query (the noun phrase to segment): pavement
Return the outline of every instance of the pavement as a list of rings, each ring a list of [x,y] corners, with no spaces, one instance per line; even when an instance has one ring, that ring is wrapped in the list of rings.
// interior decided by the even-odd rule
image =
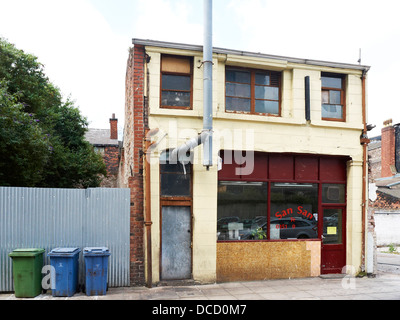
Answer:
[[[83,293],[77,293],[71,297],[53,297],[50,291],[31,299],[17,299],[13,293],[0,293],[0,300],[124,300],[147,301],[168,300],[172,301],[189,300],[217,301],[222,300],[234,301],[239,300],[400,300],[400,255],[378,253],[378,273],[373,277],[355,277],[344,275],[334,275],[322,277],[255,281],[204,284],[159,286],[151,288],[143,287],[131,287],[109,288],[105,296],[87,296]]]

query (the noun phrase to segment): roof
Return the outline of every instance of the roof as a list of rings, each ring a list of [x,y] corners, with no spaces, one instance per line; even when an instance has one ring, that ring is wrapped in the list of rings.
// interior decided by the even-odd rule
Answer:
[[[90,143],[95,146],[104,146],[109,145],[118,146],[119,142],[118,143],[118,139],[110,139],[110,129],[97,129],[89,128],[85,135],[86,140]]]
[[[371,141],[368,145],[368,150],[373,150],[381,148],[381,141],[377,140],[371,140]]]
[[[378,191],[384,194],[386,194],[392,197],[396,198],[400,198],[400,189],[391,189],[383,188],[379,188]]]
[[[379,178],[375,179],[375,183],[377,187],[382,187],[391,188],[400,184],[400,175],[396,174],[395,176],[384,178]]]
[[[274,55],[259,53],[244,51],[228,49],[213,47],[213,52],[219,54],[227,54],[251,57],[254,57],[284,61],[295,63],[329,67],[338,68],[361,70],[365,72],[369,72],[370,66],[355,64],[332,62],[317,60],[295,58],[291,57]],[[170,42],[165,42],[161,41],[140,39],[134,38],[132,41],[133,44],[166,48],[167,48],[196,51],[203,51],[203,46]]]

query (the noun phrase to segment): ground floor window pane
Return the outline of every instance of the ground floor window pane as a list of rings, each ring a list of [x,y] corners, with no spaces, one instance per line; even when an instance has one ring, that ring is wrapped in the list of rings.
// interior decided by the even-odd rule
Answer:
[[[343,213],[342,209],[324,209],[323,216],[323,244],[342,244],[342,228],[343,224],[342,217],[342,213]]]
[[[267,236],[265,230],[262,230],[263,223],[267,221],[268,183],[257,182],[219,181],[218,190],[218,215],[217,228],[218,240],[237,240],[266,239]]]
[[[317,223],[318,217],[318,184],[281,183],[271,183],[271,200],[270,223],[270,239],[318,239],[318,227]],[[262,228],[267,229],[266,223]]]

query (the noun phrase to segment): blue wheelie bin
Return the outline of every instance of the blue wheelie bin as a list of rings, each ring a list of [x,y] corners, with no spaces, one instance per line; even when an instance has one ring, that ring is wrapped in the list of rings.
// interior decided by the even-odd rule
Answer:
[[[107,288],[108,266],[108,259],[110,255],[108,248],[104,247],[87,247],[83,249],[83,253],[85,262],[85,275],[86,295],[91,296],[102,295],[106,295]]]
[[[51,279],[52,295],[56,297],[70,297],[74,295],[77,291],[78,287],[79,263],[79,258],[80,248],[54,248],[48,255],[50,258],[50,264],[52,268],[52,273]]]

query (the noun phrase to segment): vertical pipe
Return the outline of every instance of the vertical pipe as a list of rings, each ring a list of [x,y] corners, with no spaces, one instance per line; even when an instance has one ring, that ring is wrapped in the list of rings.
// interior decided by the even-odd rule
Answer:
[[[367,196],[366,198],[368,178],[367,173],[367,149],[369,141],[367,134],[366,111],[366,73],[367,72],[363,71],[362,78],[362,117],[364,126],[361,138],[361,143],[363,147],[363,162],[362,171],[363,169],[362,178],[362,206],[361,204],[362,212],[362,237],[361,241],[362,241],[361,247],[362,253],[362,265],[365,271],[365,262],[366,230],[367,202]]]
[[[204,144],[203,165],[209,168],[212,164],[212,135],[213,123],[212,103],[213,99],[212,94],[212,71],[213,66],[212,57],[212,0],[204,0],[204,45],[203,49],[204,81],[203,98],[204,102],[203,109],[203,132],[209,132],[205,139]]]
[[[145,185],[145,219],[144,223],[146,231],[146,239],[147,271],[147,287],[152,289],[152,252],[151,229],[152,224],[151,217],[151,190],[150,183],[151,185],[150,168],[150,155],[149,149],[151,145],[151,133],[149,129],[146,129],[146,133],[144,143],[144,148],[145,152],[143,158],[144,163]]]
[[[307,121],[309,121],[311,120],[310,113],[310,78],[311,77],[307,76],[305,78],[305,117]]]

